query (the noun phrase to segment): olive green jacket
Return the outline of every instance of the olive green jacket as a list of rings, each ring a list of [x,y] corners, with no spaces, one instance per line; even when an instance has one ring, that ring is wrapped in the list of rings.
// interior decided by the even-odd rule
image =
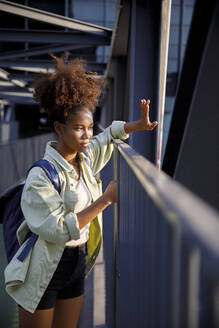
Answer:
[[[59,194],[43,170],[39,167],[35,167],[31,169],[26,179],[21,199],[21,206],[25,219],[17,231],[18,240],[20,244],[20,248],[5,269],[5,280],[7,293],[19,304],[33,314],[55,271],[63,252],[66,242],[72,239],[76,240],[80,238],[80,231],[77,216],[74,212],[75,203],[77,202],[77,194],[72,183],[76,173],[74,169],[55,149],[57,141],[51,141],[47,143],[45,154],[43,158],[49,160],[55,167],[58,173],[61,186],[61,193]],[[104,167],[111,157],[113,149],[113,138],[126,139],[130,136],[124,131],[124,121],[114,121],[105,130],[91,139],[89,144],[86,149],[86,153],[79,153],[80,157],[80,165],[84,179],[94,202],[102,193],[102,181],[94,176]],[[89,229],[88,252],[86,266],[86,277],[94,265],[100,249],[102,241],[102,212],[91,221]],[[29,229],[39,236],[35,244],[22,263],[17,257],[26,245],[25,237]]]

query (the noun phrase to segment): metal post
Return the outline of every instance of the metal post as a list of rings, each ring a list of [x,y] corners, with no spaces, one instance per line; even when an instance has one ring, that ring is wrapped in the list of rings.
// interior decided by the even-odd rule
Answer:
[[[140,98],[151,98],[150,113],[151,120],[158,120],[159,84],[159,60],[160,38],[161,14],[161,5],[162,1],[149,1],[145,2],[138,0],[133,0],[131,3],[131,21],[129,41],[129,58],[130,58],[128,71],[130,72],[127,78],[129,82],[129,121],[138,120],[140,117]],[[154,131],[140,131],[130,136],[129,144],[141,154],[145,156],[153,162],[156,162],[156,148],[157,130],[156,127]]]
[[[193,248],[190,254],[189,255],[189,271],[188,292],[188,328],[198,328],[199,326],[198,317],[199,319],[198,308],[199,293],[200,277],[200,253],[198,248]]]
[[[115,146],[114,145],[113,162],[113,178],[118,181],[117,182],[117,203],[114,204],[114,218],[113,222],[114,240],[114,250],[113,254],[114,262],[113,264],[114,266],[113,270],[114,274],[114,286],[113,291],[114,289],[113,298],[113,315],[114,315],[113,319],[113,323],[112,327],[115,328],[117,327],[117,319],[116,321],[117,315],[117,281],[118,277],[117,258],[118,242],[118,238],[117,233],[118,233],[117,229],[118,219],[118,208],[117,204],[119,201],[118,196],[119,198],[119,179],[117,165],[118,167],[118,157],[119,155],[117,151]]]
[[[159,122],[157,136],[157,147],[156,164],[158,168],[160,168],[161,162],[162,143],[163,135],[164,114],[164,110],[166,93],[166,85],[167,67],[168,57],[169,39],[170,21],[172,0],[162,0],[161,19],[161,32],[160,49],[159,80],[159,108],[158,112]]]

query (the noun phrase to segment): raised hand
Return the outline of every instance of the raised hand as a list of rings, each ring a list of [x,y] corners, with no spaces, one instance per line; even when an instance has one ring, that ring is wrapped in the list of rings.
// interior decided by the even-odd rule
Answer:
[[[139,124],[142,130],[153,130],[156,126],[158,123],[157,121],[151,122],[150,123],[149,114],[149,107],[150,101],[148,98],[147,102],[145,99],[141,99],[140,107],[141,109],[141,118]]]
[[[145,99],[141,99],[140,107],[141,111],[141,117],[140,119],[136,121],[126,122],[124,126],[124,129],[126,133],[131,133],[136,131],[149,130],[153,130],[156,126],[158,123],[157,121],[151,122],[150,123],[149,114],[149,107],[150,101],[148,98],[147,103]]]

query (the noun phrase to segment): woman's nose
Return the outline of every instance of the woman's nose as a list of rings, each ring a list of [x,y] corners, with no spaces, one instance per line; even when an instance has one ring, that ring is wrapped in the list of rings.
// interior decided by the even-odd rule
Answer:
[[[91,132],[88,130],[84,130],[84,134],[83,135],[84,139],[89,139],[91,136]]]

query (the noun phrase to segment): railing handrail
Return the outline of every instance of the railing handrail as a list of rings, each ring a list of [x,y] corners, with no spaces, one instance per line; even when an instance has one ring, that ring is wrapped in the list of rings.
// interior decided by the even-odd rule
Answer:
[[[114,139],[114,145],[132,170],[143,187],[150,196],[156,205],[163,213],[166,219],[173,225],[179,224],[180,228],[188,235],[192,236],[200,248],[208,251],[217,263],[217,271],[219,271],[219,212],[178,182],[169,177],[166,173],[159,169],[152,163],[144,157],[139,154],[126,143],[118,139]]]

